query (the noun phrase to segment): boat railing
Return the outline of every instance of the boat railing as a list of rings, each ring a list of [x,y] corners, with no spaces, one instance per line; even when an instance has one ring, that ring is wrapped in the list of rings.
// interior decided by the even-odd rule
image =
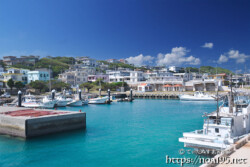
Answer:
[[[209,126],[212,125],[216,125],[229,126],[230,127],[232,123],[232,121],[230,120],[223,119],[224,120],[219,119],[221,120],[218,120],[218,122],[216,122],[216,119],[205,119],[204,122],[204,124],[208,124]]]

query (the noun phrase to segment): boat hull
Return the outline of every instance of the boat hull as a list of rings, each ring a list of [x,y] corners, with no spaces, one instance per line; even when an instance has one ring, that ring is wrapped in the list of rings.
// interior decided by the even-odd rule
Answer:
[[[45,108],[49,109],[50,108],[54,108],[56,103],[54,102],[39,103],[28,102],[24,102],[23,104],[22,102],[22,106],[29,108]]]
[[[62,100],[63,101],[59,100],[61,101],[57,101],[57,104],[56,102],[57,107],[63,107],[67,106],[67,104],[71,101],[64,100],[66,101]]]
[[[106,98],[93,98],[95,99],[90,99],[88,103],[89,104],[106,104],[106,103],[108,99]]]
[[[67,105],[69,106],[73,106],[77,107],[78,106],[82,106],[83,105],[81,100],[76,100],[78,101],[73,101],[68,103]]]
[[[196,97],[188,95],[179,95],[179,99],[181,100],[190,101],[215,101],[215,98],[211,97]]]

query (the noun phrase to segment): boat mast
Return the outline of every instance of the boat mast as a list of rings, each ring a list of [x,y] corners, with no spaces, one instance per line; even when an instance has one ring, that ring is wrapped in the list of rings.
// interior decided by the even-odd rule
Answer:
[[[101,82],[99,77],[99,97],[101,97]]]
[[[230,74],[230,78],[231,76],[230,81],[230,89],[231,87],[230,95],[229,98],[230,96],[229,103],[229,113],[233,113],[233,100],[232,87],[232,74]]]
[[[51,93],[51,65],[49,65],[49,89]]]
[[[216,114],[217,112],[216,119],[216,123],[219,124],[219,93],[218,95],[219,87],[217,77],[218,73],[217,75],[217,64],[216,67],[216,73],[217,87],[217,93],[216,97],[217,105],[217,109]]]

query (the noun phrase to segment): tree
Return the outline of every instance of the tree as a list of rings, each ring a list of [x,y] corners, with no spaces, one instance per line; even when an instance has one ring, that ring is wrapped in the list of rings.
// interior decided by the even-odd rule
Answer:
[[[15,85],[14,81],[11,79],[10,78],[7,82],[8,87],[10,87],[12,93],[12,90]]]
[[[64,71],[69,68],[69,64],[63,63],[66,61],[70,62],[74,62],[72,58],[72,60],[67,58],[63,59],[64,58],[53,58],[51,59],[47,58],[43,58],[41,59],[36,63],[35,67],[38,68],[50,68],[51,65],[51,69],[53,73],[54,78],[55,77],[63,71]]]
[[[21,81],[17,81],[16,83],[15,81],[15,86],[17,89],[21,89],[25,87],[25,86]]]
[[[55,89],[57,91],[62,91],[62,89],[70,89],[71,88],[70,84],[67,84],[67,83],[55,80],[51,81],[52,85],[52,89]]]
[[[48,86],[47,86],[46,82],[37,80],[32,82],[28,85],[32,88],[34,89],[38,89],[41,93],[43,91],[41,90],[46,91],[48,90]]]
[[[89,94],[89,90],[95,86],[91,83],[87,82],[82,84],[81,83],[80,88],[85,88],[83,87],[87,88]]]

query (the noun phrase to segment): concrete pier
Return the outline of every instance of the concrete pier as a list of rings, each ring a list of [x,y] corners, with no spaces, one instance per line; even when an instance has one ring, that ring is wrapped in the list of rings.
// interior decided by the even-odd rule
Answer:
[[[218,159],[227,157],[226,161],[225,163],[217,164],[204,164],[199,167],[249,167],[250,165],[250,133],[243,138],[238,141],[230,147],[223,151],[222,152],[221,154],[215,156],[214,159]]]
[[[86,113],[82,112],[75,112],[65,111],[53,110],[31,109],[22,108],[14,107],[0,107],[0,134],[4,134],[26,138],[44,135],[54,133],[77,129],[86,129]]]

